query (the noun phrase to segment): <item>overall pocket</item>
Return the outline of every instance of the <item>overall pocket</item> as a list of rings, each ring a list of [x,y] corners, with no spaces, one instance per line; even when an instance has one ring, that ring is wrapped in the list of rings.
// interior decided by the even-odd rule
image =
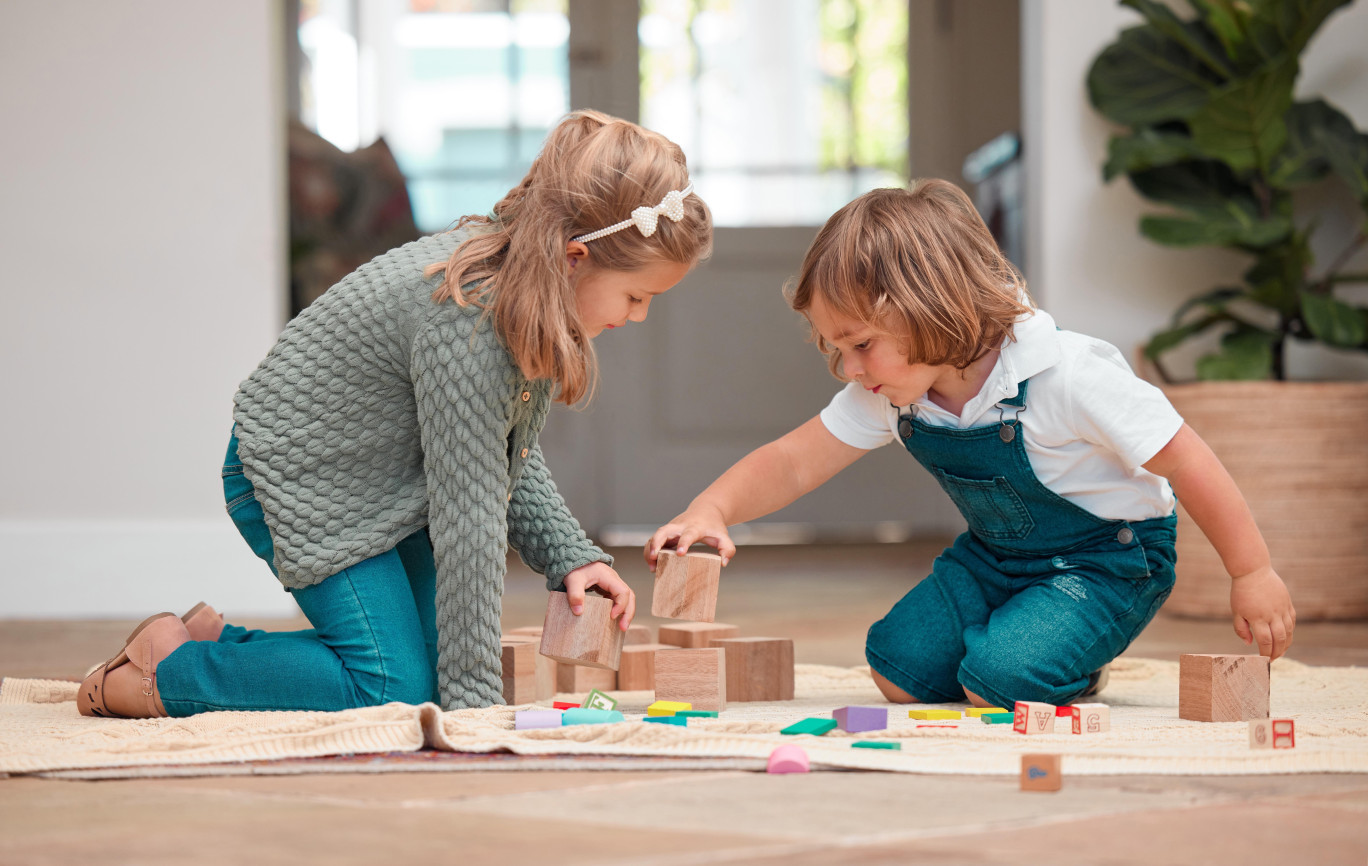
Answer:
[[[982,538],[996,540],[1020,540],[1029,535],[1035,527],[1034,521],[1020,497],[1005,477],[997,476],[989,480],[966,479],[935,469],[934,475],[966,520],[971,530]]]

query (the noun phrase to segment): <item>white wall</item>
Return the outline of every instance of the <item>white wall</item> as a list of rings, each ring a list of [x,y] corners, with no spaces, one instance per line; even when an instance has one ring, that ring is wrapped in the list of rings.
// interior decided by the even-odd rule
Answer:
[[[1100,176],[1111,126],[1088,104],[1084,78],[1093,59],[1122,29],[1141,22],[1138,14],[1106,0],[1023,0],[1023,120],[1028,192],[1027,277],[1038,300],[1064,327],[1108,340],[1133,358],[1135,348],[1163,326],[1182,299],[1238,278],[1248,264],[1247,257],[1212,249],[1179,250],[1154,244],[1138,234],[1139,216],[1160,209],[1140,198],[1122,177],[1105,186]],[[1368,127],[1368,3],[1359,2],[1333,15],[1307,50],[1298,87],[1300,96],[1321,95],[1350,115],[1360,129]],[[1342,374],[1368,377],[1368,361],[1356,354],[1298,351],[1289,356],[1289,366],[1296,377]],[[1318,260],[1325,263],[1364,216],[1342,197],[1332,200],[1336,215],[1330,222]],[[1358,256],[1354,270],[1368,268],[1368,255]]]
[[[285,319],[285,265],[282,12],[273,0],[214,3],[8,0],[0,5],[0,190],[0,370],[0,616],[137,615],[187,606],[201,597],[237,614],[290,612],[294,605],[237,536],[223,510],[218,472],[229,431],[232,395],[273,341]]]

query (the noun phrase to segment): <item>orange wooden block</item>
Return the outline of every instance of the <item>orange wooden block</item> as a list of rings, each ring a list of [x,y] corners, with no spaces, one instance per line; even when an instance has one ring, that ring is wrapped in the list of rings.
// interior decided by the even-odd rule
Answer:
[[[724,711],[726,704],[726,654],[721,648],[683,649],[660,652],[655,656],[656,699],[691,703],[694,710]]]
[[[651,612],[653,616],[712,623],[715,614],[721,567],[721,555],[709,553],[688,553],[681,557],[672,550],[661,550],[658,555],[653,592]]]
[[[528,643],[533,647],[535,659],[536,700],[543,700],[554,697],[556,690],[557,668],[558,664],[555,660],[540,654],[539,650],[540,636],[525,632],[523,633],[511,633],[502,635],[501,640],[505,642],[515,642]],[[542,630],[538,626],[537,633]]]
[[[658,628],[658,642],[689,649],[710,647],[713,640],[738,637],[741,630],[737,626],[721,623],[690,622],[686,623],[661,624]]]
[[[536,691],[536,646],[527,641],[503,639],[501,643],[502,669],[502,691],[505,704],[512,705],[531,703],[537,700]]]
[[[616,671],[602,668],[591,667],[575,664],[557,663],[556,670],[556,693],[580,694],[595,689],[602,691],[611,691],[617,688],[618,675]]]
[[[618,688],[622,690],[655,690],[655,656],[658,651],[674,651],[679,649],[671,645],[656,643],[644,643],[624,646],[622,653],[618,675]]]
[[[786,701],[794,699],[794,647],[791,639],[756,637],[713,638],[711,646],[723,649],[726,657],[727,697],[734,702],[767,701]]]
[[[571,611],[563,592],[550,592],[540,646],[541,654],[567,664],[603,668],[617,671],[625,635],[618,625],[618,621],[609,617],[614,603],[609,599],[591,593],[586,595],[582,614],[576,617]]]
[[[1021,762],[1020,788],[1024,791],[1059,791],[1062,785],[1061,766],[1061,756],[1057,754],[1023,754]]]
[[[1221,722],[1261,719],[1269,716],[1270,683],[1268,658],[1257,655],[1184,654],[1180,658],[1179,717],[1186,720]]]

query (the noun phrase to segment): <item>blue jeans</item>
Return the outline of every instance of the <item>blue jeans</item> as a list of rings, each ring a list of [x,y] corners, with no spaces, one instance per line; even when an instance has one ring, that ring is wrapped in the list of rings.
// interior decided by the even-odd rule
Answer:
[[[159,694],[169,716],[177,717],[213,710],[339,710],[394,702],[417,703],[436,700],[437,635],[435,620],[435,564],[427,529],[413,533],[389,551],[356,564],[312,586],[290,591],[314,628],[299,631],[270,632],[226,625],[218,642],[187,642],[162,661],[157,672]],[[223,472],[224,492],[230,516],[253,551],[274,569],[272,537],[237,454],[237,438],[231,437]]]

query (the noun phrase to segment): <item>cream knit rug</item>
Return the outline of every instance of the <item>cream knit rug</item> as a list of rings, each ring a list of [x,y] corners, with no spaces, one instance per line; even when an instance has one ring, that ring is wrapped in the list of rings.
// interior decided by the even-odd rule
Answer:
[[[603,756],[657,756],[680,768],[727,765],[763,769],[766,756],[777,744],[801,744],[817,769],[853,769],[948,774],[1017,774],[1022,752],[1050,752],[1064,755],[1063,772],[1082,775],[1149,774],[1272,774],[1326,772],[1368,772],[1368,669],[1311,667],[1282,659],[1272,665],[1272,716],[1296,719],[1295,750],[1251,750],[1246,723],[1199,723],[1177,719],[1177,662],[1122,658],[1113,663],[1108,687],[1098,700],[1111,705],[1111,732],[1075,737],[1062,719],[1055,734],[1026,737],[1003,725],[987,725],[970,718],[954,722],[920,722],[907,718],[906,708],[886,704],[870,681],[868,670],[798,664],[794,702],[731,704],[719,719],[691,719],[687,728],[639,722],[653,696],[650,692],[616,692],[626,723],[521,731],[512,731],[514,707],[442,712],[434,705],[391,705],[344,712],[215,712],[183,719],[113,720],[79,717],[74,704],[76,683],[8,678],[0,682],[0,772],[14,774],[146,768],[146,775],[179,774],[194,765],[205,775],[245,762],[437,749],[450,752],[580,756],[584,767],[561,761],[555,768],[624,767],[602,761]],[[830,717],[832,709],[846,705],[889,706],[888,730],[853,735],[836,730],[822,737],[780,735],[778,730],[806,716]],[[852,749],[856,737],[900,741],[901,751]]]

